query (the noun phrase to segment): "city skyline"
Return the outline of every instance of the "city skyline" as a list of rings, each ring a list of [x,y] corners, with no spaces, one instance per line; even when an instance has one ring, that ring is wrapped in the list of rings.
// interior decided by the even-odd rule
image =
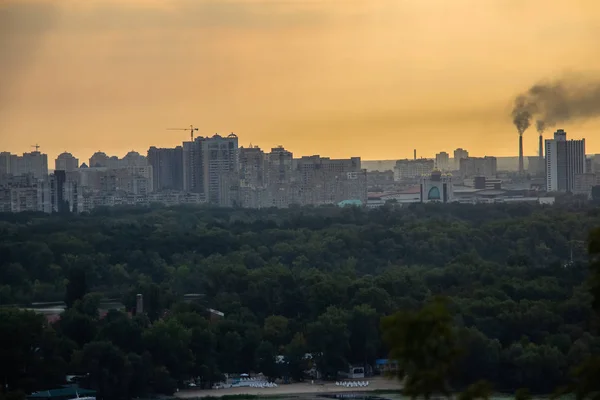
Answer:
[[[0,152],[0,211],[9,212],[36,211],[51,212],[88,212],[98,207],[126,205],[147,205],[158,203],[167,206],[186,204],[209,204],[213,206],[250,208],[333,205],[343,206],[379,207],[390,201],[406,204],[418,202],[469,203],[514,201],[552,204],[556,198],[544,195],[558,192],[569,193],[590,197],[600,182],[600,155],[585,158],[585,140],[567,140],[567,133],[560,129],[555,132],[553,140],[546,139],[545,159],[540,156],[528,157],[527,169],[520,167],[517,173],[499,169],[499,159],[495,157],[474,157],[465,149],[455,148],[453,160],[447,152],[436,153],[436,159],[418,158],[415,150],[412,159],[399,159],[385,169],[370,170],[358,157],[335,159],[318,155],[296,155],[282,147],[274,147],[268,153],[257,146],[239,147],[239,137],[232,133],[226,136],[197,137],[174,148],[149,147],[146,157],[133,150],[121,158],[101,152],[94,153],[85,165],[69,153],[62,153],[55,159],[56,171],[48,171],[48,156],[38,150],[18,156],[7,152]],[[508,160],[516,161],[513,157],[502,160],[505,168]]]
[[[65,150],[84,161],[98,150],[121,156],[133,149],[143,155],[150,146],[173,147],[187,139],[184,132],[167,132],[166,128],[198,125],[200,135],[237,133],[243,146],[251,143],[267,150],[281,144],[296,154],[320,154],[335,158],[359,156],[364,160],[410,159],[415,148],[420,156],[432,158],[440,151],[452,152],[457,147],[467,148],[472,155],[517,156],[518,135],[510,116],[514,96],[541,80],[554,79],[568,72],[584,73],[600,70],[600,58],[595,51],[600,28],[595,21],[600,5],[588,0],[546,2],[534,0],[528,2],[459,0],[403,1],[282,1],[252,0],[240,1],[178,0],[82,2],[37,0],[5,0],[0,7],[0,86],[0,149],[14,153],[30,152],[36,142],[51,160]],[[572,138],[586,138],[587,153],[600,153],[600,122],[592,119],[549,128],[544,137],[548,139],[557,128],[565,129]],[[524,155],[536,155],[539,137],[532,127],[524,135]]]
[[[363,162],[413,160],[416,154],[417,159],[423,159],[437,161],[437,156],[441,153],[447,153],[449,156],[449,160],[457,160],[452,154],[457,150],[466,150],[469,157],[481,158],[486,157],[494,157],[510,159],[515,158],[515,171],[517,168],[518,153],[513,155],[501,156],[491,153],[482,153],[484,154],[473,153],[467,148],[458,147],[450,149],[436,151],[432,154],[424,154],[419,153],[418,149],[410,149],[410,155],[407,151],[401,152],[406,156],[384,159],[366,159],[359,154],[355,155],[334,157],[327,153],[307,154],[301,154],[288,147],[281,143],[275,146],[263,146],[251,143],[244,145],[240,143],[240,148],[256,148],[266,151],[277,147],[281,147],[291,152],[299,157],[320,156],[335,159],[344,159],[354,157],[359,157]],[[184,143],[189,142],[189,137],[188,140],[165,146],[160,146],[152,144],[146,149],[127,149],[120,152],[112,152],[102,149],[98,149],[89,153],[78,154],[72,151],[66,149],[57,154],[50,154],[44,150],[43,146],[39,145],[30,145],[30,150],[26,150],[22,152],[16,152],[9,149],[1,149],[2,151],[19,156],[37,151],[48,157],[48,170],[54,170],[54,163],[56,159],[65,154],[73,157],[78,160],[79,165],[86,164],[86,166],[91,167],[89,160],[96,154],[104,154],[108,157],[116,157],[121,160],[130,153],[137,153],[146,158],[151,148],[162,148],[173,149],[176,147],[181,147]],[[525,159],[540,156],[537,148],[534,153],[524,152]],[[547,132],[544,140],[553,138],[555,131]],[[212,135],[203,136],[205,138],[209,138],[215,135],[224,137],[228,136],[217,133]],[[596,154],[588,151],[585,153],[591,157]],[[577,138],[570,137],[577,140],[584,139],[589,142],[587,138]],[[535,140],[539,140],[539,135],[537,135]],[[455,165],[455,169],[459,169]]]

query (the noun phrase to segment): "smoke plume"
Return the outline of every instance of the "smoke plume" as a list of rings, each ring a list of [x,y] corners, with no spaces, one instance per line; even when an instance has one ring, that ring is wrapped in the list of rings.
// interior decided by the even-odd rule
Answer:
[[[546,126],[546,124],[543,120],[539,120],[539,118],[536,122],[536,128],[538,132],[538,133],[542,134],[545,130]]]
[[[520,135],[524,133],[530,125],[531,113],[529,109],[529,105],[525,96],[519,96],[515,101],[515,105],[512,113],[513,121]]]
[[[536,84],[515,99],[515,103],[512,113],[513,121],[521,135],[529,127],[532,117],[536,118],[536,125],[538,132],[542,133],[546,127],[552,127],[559,123],[590,119],[600,117],[600,80],[581,77],[570,76],[565,78]]]

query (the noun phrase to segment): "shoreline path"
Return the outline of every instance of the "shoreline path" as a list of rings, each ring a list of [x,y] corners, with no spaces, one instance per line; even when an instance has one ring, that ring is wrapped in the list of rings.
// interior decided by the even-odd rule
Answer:
[[[289,395],[332,393],[342,393],[347,392],[351,393],[381,391],[396,391],[402,388],[401,383],[397,380],[377,377],[361,379],[364,381],[368,380],[370,383],[368,387],[356,387],[348,388],[340,386],[336,386],[335,382],[317,383],[311,384],[310,382],[306,383],[282,384],[275,388],[256,388],[246,387],[219,389],[209,389],[205,390],[195,389],[185,389],[176,393],[175,396],[182,399],[199,398],[208,396],[215,397],[219,397],[229,395],[262,395],[266,396]]]

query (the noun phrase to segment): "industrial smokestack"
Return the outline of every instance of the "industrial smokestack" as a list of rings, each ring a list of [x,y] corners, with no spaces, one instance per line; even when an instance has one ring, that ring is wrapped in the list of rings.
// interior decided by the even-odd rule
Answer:
[[[521,133],[519,136],[519,162],[519,174],[523,174],[524,173],[524,169],[523,150],[523,137]]]
[[[541,133],[539,136],[539,158],[543,160],[544,159],[543,144],[543,136]]]
[[[417,151],[418,150],[414,149],[414,160],[418,159],[417,158]]]
[[[136,297],[136,315],[141,315],[143,312],[143,295],[141,294],[137,294]]]

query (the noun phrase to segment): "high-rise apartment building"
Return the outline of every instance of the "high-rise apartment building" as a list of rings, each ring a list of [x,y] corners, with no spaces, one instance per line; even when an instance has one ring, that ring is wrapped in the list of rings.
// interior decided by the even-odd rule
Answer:
[[[292,181],[292,176],[294,168],[294,164],[293,153],[280,146],[272,149],[270,153],[266,154],[267,168],[267,180],[269,185],[273,185],[289,183]]]
[[[13,159],[17,157],[16,156],[8,152],[0,152],[0,178],[1,178],[6,175],[10,175],[12,170],[11,165],[13,161]]]
[[[148,163],[152,167],[153,175],[153,186],[155,191],[162,191],[166,190],[183,191],[183,148],[179,146],[175,148],[157,148],[153,146],[149,148],[147,158]]]
[[[67,172],[64,170],[56,170],[49,177],[50,195],[52,212],[64,213],[73,212],[77,212],[80,199],[78,195],[78,188],[75,182],[67,180]]]
[[[435,162],[431,159],[419,159],[411,160],[407,159],[405,160],[398,160],[394,168],[394,177],[395,181],[410,180],[426,175],[431,173],[435,167]]]
[[[443,171],[445,171],[449,170],[450,166],[450,158],[448,153],[446,152],[441,152],[437,154],[436,155],[436,159],[435,163],[437,168]]]
[[[48,162],[47,155],[42,153],[38,151],[28,153],[24,153],[22,157],[19,157],[18,164],[19,162],[19,172],[14,175],[32,174],[36,179],[43,180],[47,180],[48,176]]]
[[[489,178],[493,178],[497,176],[497,158],[487,156],[482,158],[480,157],[469,157],[460,159],[460,165],[459,170],[462,178],[470,178],[478,176],[481,176]]]
[[[266,184],[266,159],[265,154],[258,146],[251,146],[247,148],[240,147],[239,152],[240,187],[263,188]]]
[[[239,166],[238,137],[232,133],[226,137],[223,137],[217,134],[209,138],[205,138],[202,144],[202,165],[204,193],[209,204],[224,206],[232,206],[231,192],[239,183]]]
[[[295,202],[297,203],[296,198],[297,189],[292,186],[296,179],[295,174],[293,153],[280,146],[271,149],[271,152],[265,155],[266,161],[267,200],[266,206],[271,206],[279,208],[287,207]]]
[[[266,180],[267,168],[266,155],[259,147],[250,145],[251,146],[246,148],[242,147],[239,150],[239,182],[237,196],[230,199],[240,206],[247,208],[260,208],[271,205],[268,197],[269,193],[267,189],[267,178]]]
[[[64,171],[68,172],[73,171],[79,168],[79,160],[72,155],[72,154],[67,152],[63,152],[56,158],[55,163],[55,171]]]
[[[546,165],[546,183],[548,191],[567,192],[573,192],[575,183],[575,175],[582,174],[585,172],[585,139],[579,140],[567,140],[567,135],[565,131],[561,129],[555,132],[554,139],[548,139],[545,141]]]
[[[183,190],[187,192],[199,193],[203,193],[202,175],[202,145],[203,137],[198,137],[193,141],[189,141],[183,142],[182,153],[182,160],[183,170],[182,174],[183,184]]]
[[[21,156],[19,156],[5,152],[0,153],[0,177],[7,175],[15,176],[30,175],[39,180],[48,180],[48,164],[47,155],[38,151],[34,151],[29,153],[25,153]]]
[[[206,198],[207,202],[214,205],[229,206],[234,202],[230,191],[235,191],[239,183],[239,163],[238,138],[233,133],[225,137],[216,134],[211,137],[196,137],[193,142],[183,142],[183,187],[185,191],[203,194]]]
[[[469,157],[469,154],[467,150],[461,148],[457,148],[454,152],[454,160],[453,158],[454,164],[454,168],[455,170],[459,170],[460,166],[460,160]]]

